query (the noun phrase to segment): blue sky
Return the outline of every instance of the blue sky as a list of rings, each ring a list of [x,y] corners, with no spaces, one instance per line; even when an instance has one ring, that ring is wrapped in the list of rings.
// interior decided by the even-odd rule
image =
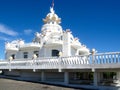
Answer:
[[[85,44],[89,49],[95,48],[98,52],[107,52],[120,51],[120,1],[118,0],[54,0],[55,4],[55,11],[62,20],[61,26],[62,26],[64,30],[67,29],[71,29],[72,32],[74,36],[79,38],[81,43]],[[17,39],[23,39],[27,42],[28,42],[32,41],[35,32],[40,32],[41,27],[43,24],[42,19],[49,13],[49,9],[51,5],[52,0],[0,0],[0,47],[1,51],[0,54],[0,58],[4,58],[4,45],[6,41],[11,41]]]

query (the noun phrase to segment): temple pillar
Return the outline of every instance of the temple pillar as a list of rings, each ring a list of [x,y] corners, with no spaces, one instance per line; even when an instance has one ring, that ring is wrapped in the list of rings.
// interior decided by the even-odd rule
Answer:
[[[64,83],[65,85],[69,84],[69,72],[64,72]]]
[[[101,83],[100,82],[102,78],[101,77],[101,72],[97,72],[97,83]]]
[[[119,70],[116,74],[116,80],[117,78],[116,84],[117,82],[117,86],[120,86],[120,72]]]
[[[100,72],[100,76],[101,80],[105,79],[103,77],[103,72]]]
[[[98,73],[95,71],[93,74],[93,85],[96,86],[98,85]]]
[[[41,73],[41,81],[44,82],[45,80],[45,72],[43,70]]]

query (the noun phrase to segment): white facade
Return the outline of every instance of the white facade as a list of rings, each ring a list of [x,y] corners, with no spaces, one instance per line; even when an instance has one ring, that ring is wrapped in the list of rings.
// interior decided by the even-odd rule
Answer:
[[[36,31],[34,39],[29,43],[25,43],[24,40],[15,40],[11,42],[7,42],[5,46],[6,55],[6,59],[28,59],[32,58],[35,53],[37,56],[37,58],[46,57],[55,57],[60,56],[59,53],[61,53],[61,56],[64,57],[68,56],[83,55],[89,55],[89,49],[85,47],[85,46],[80,43],[78,39],[74,37],[69,29],[65,31],[62,28],[62,26],[60,26],[61,20],[55,12],[53,7],[50,7],[50,13],[48,13],[45,19],[43,19],[44,24],[41,29],[41,33],[37,32]]]

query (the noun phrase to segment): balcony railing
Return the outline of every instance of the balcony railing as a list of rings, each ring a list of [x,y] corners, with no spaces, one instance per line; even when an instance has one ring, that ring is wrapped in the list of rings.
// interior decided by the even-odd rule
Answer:
[[[62,40],[58,39],[50,39],[45,43],[48,44],[54,44],[52,43],[57,44],[63,45],[61,44],[63,44]]]
[[[39,58],[35,59],[31,60],[33,59],[21,60],[23,59],[19,60],[14,60],[10,61],[6,60],[0,61],[0,69],[35,69],[33,70],[38,69],[93,69],[91,68],[98,69],[111,68],[115,69],[113,68],[120,68],[120,52],[112,52],[110,53],[101,53],[93,55],[76,56],[67,57],[45,58]]]
[[[20,48],[28,48],[35,47],[39,48],[40,46],[40,44],[38,43],[28,43],[26,44],[20,45]]]

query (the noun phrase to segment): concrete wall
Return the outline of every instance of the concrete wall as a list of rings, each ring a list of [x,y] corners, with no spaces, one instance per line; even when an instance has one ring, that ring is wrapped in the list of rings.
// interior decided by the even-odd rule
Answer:
[[[43,47],[43,48],[39,50],[38,48],[38,50],[34,49],[30,50],[31,49],[27,50],[28,49],[17,52],[16,57],[18,58],[16,59],[23,58],[23,54],[24,52],[28,52],[28,58],[32,58],[34,50],[35,51],[39,51],[39,57],[51,57],[52,53],[51,53],[53,49],[57,50],[62,51],[62,46],[53,46],[55,47],[52,46],[48,47]],[[10,54],[9,57],[11,54],[10,52]]]
[[[32,59],[34,52],[35,51],[39,51],[41,50],[37,49],[31,48],[33,49],[27,49],[21,50],[17,52],[18,51],[14,52],[16,51],[7,52],[6,57],[6,59],[9,59],[10,56],[14,54],[15,54],[15,58],[17,59],[21,59],[24,58],[24,54],[22,53],[27,52],[28,52],[28,58],[31,58]]]
[[[81,73],[84,73],[83,74],[82,78],[84,79],[80,79],[78,74],[78,76],[76,76],[76,75],[76,72],[69,72],[67,73],[69,74],[65,74],[65,72],[59,72],[56,70],[38,70],[35,72],[32,71],[34,70],[11,70],[13,71],[4,70],[4,75],[15,76],[14,78],[18,78],[18,76],[20,80],[25,80],[36,81],[40,81],[53,84],[68,85],[76,85],[74,86],[78,85],[81,86],[79,85],[84,85],[85,88],[85,85],[88,85],[93,88],[95,87],[99,88],[101,86],[108,86],[108,84],[110,88],[111,86],[114,87],[111,85],[115,84],[114,86],[117,88],[116,86],[120,86],[119,79],[119,71],[117,74],[117,80],[119,80],[114,83],[109,83],[109,80],[106,80],[100,83],[101,80],[103,80],[103,77],[100,75],[104,73],[100,72],[93,72],[93,79],[90,80],[89,77],[88,73],[91,73],[89,72],[84,72],[86,71],[81,72]],[[110,90],[119,90],[117,89],[107,89]],[[105,89],[101,89],[99,90],[103,90]],[[80,72],[78,72],[77,73],[79,73],[80,73]],[[77,77],[78,77],[78,78],[75,78]],[[107,90],[106,88],[105,90]]]
[[[10,71],[8,70],[4,70],[3,74],[4,72],[4,75],[13,76],[20,76],[20,73],[22,73],[18,70],[14,70]]]
[[[77,50],[71,47],[71,56],[75,56],[77,51]]]
[[[49,72],[45,72],[45,79],[46,81],[57,82],[63,82],[64,80],[64,73],[62,71],[61,73],[57,72],[51,72],[53,73]]]
[[[7,60],[9,60],[10,56],[14,54],[17,55],[17,52],[13,51],[14,52],[7,52],[5,57],[6,57]]]
[[[39,57],[44,57],[45,48],[43,47],[42,47],[39,52]]]
[[[21,71],[20,77],[25,80],[30,80],[37,81],[41,81],[41,72],[33,72],[32,70],[30,71]]]

